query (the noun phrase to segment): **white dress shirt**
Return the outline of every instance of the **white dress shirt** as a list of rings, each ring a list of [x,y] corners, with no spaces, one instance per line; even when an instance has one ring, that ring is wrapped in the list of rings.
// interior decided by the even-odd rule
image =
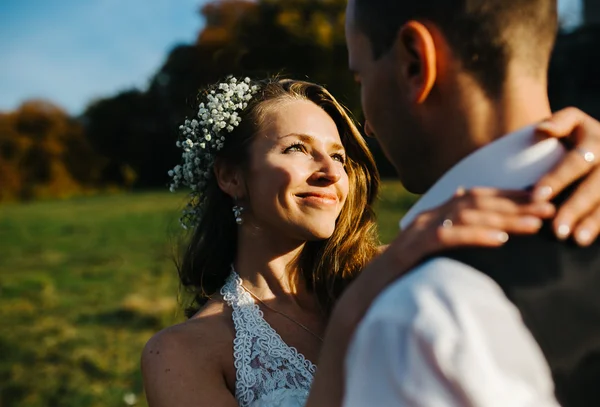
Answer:
[[[518,310],[506,297],[498,285],[489,277],[467,265],[447,258],[437,258],[420,265],[403,278],[389,286],[374,302],[356,331],[347,355],[344,407],[391,406],[436,407],[448,406],[523,407],[557,407],[550,370],[539,347],[524,324]],[[533,128],[529,127],[503,137],[468,156],[446,173],[417,203],[400,222],[403,227],[411,223],[418,214],[441,204],[452,196],[458,187],[489,186],[510,189],[522,189],[532,185],[558,162],[565,152],[562,146],[555,138],[538,143],[533,136]]]

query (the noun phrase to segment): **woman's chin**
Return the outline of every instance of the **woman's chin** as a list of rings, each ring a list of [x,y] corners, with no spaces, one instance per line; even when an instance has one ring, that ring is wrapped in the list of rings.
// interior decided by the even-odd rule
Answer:
[[[330,228],[321,226],[319,227],[311,228],[307,230],[307,238],[306,240],[310,241],[314,241],[325,240],[331,237],[334,231],[334,225]]]

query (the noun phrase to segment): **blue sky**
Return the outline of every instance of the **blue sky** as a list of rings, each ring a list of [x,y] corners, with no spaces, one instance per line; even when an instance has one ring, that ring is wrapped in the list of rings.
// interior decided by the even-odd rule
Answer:
[[[112,95],[120,90],[133,87],[144,88],[152,74],[160,67],[171,48],[176,44],[193,42],[204,24],[197,10],[209,0],[0,0],[0,111],[13,110],[24,100],[31,98],[46,98],[56,103],[72,114],[80,114],[91,100]],[[559,5],[564,22],[575,26],[580,20],[581,0],[559,0]]]
[[[13,110],[25,99],[35,97],[48,98],[74,114],[80,113],[91,99],[114,94],[119,90],[135,86],[144,88],[152,74],[160,67],[171,48],[177,43],[192,43],[204,24],[198,10],[205,1],[199,0],[0,0],[0,110]]]

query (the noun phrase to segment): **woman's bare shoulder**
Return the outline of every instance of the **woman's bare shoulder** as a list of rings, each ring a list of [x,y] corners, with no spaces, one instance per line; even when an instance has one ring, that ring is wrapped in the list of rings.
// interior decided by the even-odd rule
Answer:
[[[143,359],[153,356],[166,355],[171,358],[179,358],[202,357],[212,354],[225,343],[233,341],[235,333],[231,317],[231,312],[227,306],[219,301],[214,301],[202,308],[196,315],[184,322],[166,328],[153,335],[147,343],[142,354]]]
[[[142,372],[149,403],[154,406],[171,405],[176,400],[200,402],[205,397],[232,401],[232,390],[235,384],[235,371],[233,365],[233,343],[235,332],[231,318],[231,311],[223,303],[215,302],[206,306],[197,314],[185,322],[166,328],[152,336],[145,345],[141,359]]]

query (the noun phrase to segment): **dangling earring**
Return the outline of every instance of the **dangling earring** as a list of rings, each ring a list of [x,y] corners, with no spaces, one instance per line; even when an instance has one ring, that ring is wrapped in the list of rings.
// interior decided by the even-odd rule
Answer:
[[[242,214],[245,208],[242,206],[237,204],[233,206],[232,210],[234,214],[235,220],[235,221],[238,225],[242,225],[243,223],[243,221]],[[237,197],[235,200],[237,201]]]

